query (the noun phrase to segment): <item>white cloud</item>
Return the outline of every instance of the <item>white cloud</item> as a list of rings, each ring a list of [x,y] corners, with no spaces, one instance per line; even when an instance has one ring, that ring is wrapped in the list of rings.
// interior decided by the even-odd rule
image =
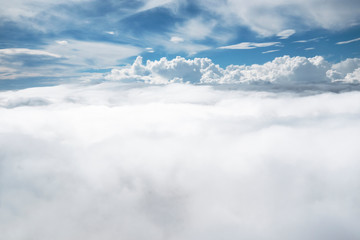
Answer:
[[[32,1],[24,0],[14,0],[10,1],[4,0],[0,0],[0,4],[7,7],[5,7],[0,9],[0,15],[6,17],[18,20],[20,20],[24,17],[33,17],[40,13],[40,12],[45,11],[50,8],[55,6],[57,3],[53,1],[49,0],[30,0]],[[85,4],[91,0],[70,0],[66,2],[69,4],[79,2],[83,2],[83,4]]]
[[[277,49],[275,50],[270,50],[262,52],[263,54],[276,52],[279,51],[281,51]]]
[[[152,53],[156,52],[152,49],[154,48],[149,47],[145,49],[147,50],[147,52]]]
[[[112,35],[116,34],[115,33],[114,31],[108,31],[105,33]]]
[[[349,40],[347,41],[337,42],[336,44],[340,45],[347,44],[358,41],[360,41],[360,38],[356,38],[356,39]]]
[[[67,42],[67,44],[52,44],[48,45],[45,49],[50,52],[53,52],[62,56],[66,57],[66,62],[72,64],[76,65],[89,66],[96,66],[97,68],[108,67],[114,66],[118,64],[118,61],[132,56],[135,56],[142,52],[142,49],[134,46],[128,45],[116,44],[101,42],[95,42],[72,40],[63,40],[62,43]]]
[[[358,138],[360,134],[359,113],[360,92],[352,92],[334,94],[328,93],[312,95],[225,90],[202,86],[175,84],[163,86],[125,85],[118,83],[105,83],[94,86],[61,86],[1,92],[0,104],[10,108],[0,108],[0,155],[1,193],[0,224],[2,238],[17,240],[31,238],[40,240],[111,239],[178,239],[198,240],[203,239],[287,239],[360,239],[358,205],[360,175]]]
[[[297,32],[293,29],[286,29],[288,30],[284,30],[278,33],[277,36],[281,39],[286,39],[290,37],[291,36]]]
[[[68,43],[68,41],[64,40],[59,40],[55,42],[58,43],[60,45],[67,45]]]
[[[215,39],[219,39],[222,38],[215,35],[217,34],[212,34],[213,30],[214,26],[215,28],[216,22],[214,21],[206,21],[203,19],[199,18],[195,18],[189,20],[182,25],[177,27],[174,32],[176,32],[182,36],[185,36],[187,39],[192,40],[201,40],[207,38],[205,37],[210,37]],[[227,38],[227,34],[223,37]]]
[[[347,59],[339,63],[333,65],[330,70],[327,71],[327,76],[334,81],[353,82],[360,82],[359,70],[360,68],[360,59],[358,58],[353,58],[351,59]]]
[[[137,10],[138,12],[150,10],[154,8],[161,7],[163,7],[169,4],[177,2],[173,0],[142,0],[142,1],[144,4],[141,8]],[[171,7],[170,5],[169,7]]]
[[[57,58],[61,58],[61,55],[56,54],[49,52],[41,50],[32,49],[22,48],[8,48],[6,49],[0,49],[0,55],[22,55],[20,54],[30,55],[47,56]]]
[[[174,37],[171,37],[170,41],[174,43],[180,43],[184,42],[184,39],[180,37],[176,36],[172,36]]]
[[[360,2],[355,0],[346,0],[341,2],[334,0],[328,0],[325,6],[321,0],[277,0],[273,1],[263,0],[252,0],[254,1],[238,0],[218,1],[212,0],[199,0],[202,7],[222,17],[222,23],[230,26],[239,25],[249,26],[254,31],[263,36],[268,36],[275,35],[284,29],[296,29],[301,25],[300,28],[315,29],[319,27],[327,29],[336,30],[345,29],[354,24],[358,24],[360,20],[358,10],[360,6]],[[296,23],[293,22],[296,18]]]
[[[312,47],[308,47],[310,48],[306,48],[303,50],[309,51],[310,50],[314,50],[316,48]]]
[[[72,40],[59,40],[45,46],[43,50],[22,48],[16,48],[0,49],[0,64],[6,68],[0,76],[1,79],[12,79],[28,77],[52,77],[50,78],[62,77],[66,78],[75,76],[78,78],[86,74],[78,72],[84,69],[93,68],[110,68],[117,65],[126,58],[140,54],[144,49],[128,45],[113,44],[98,42],[91,42]]]
[[[261,43],[247,42],[243,42],[238,44],[232,45],[219,47],[219,49],[252,49],[260,47],[266,47],[273,46],[281,43],[279,42],[267,42]]]
[[[262,65],[255,64],[250,66],[240,65],[230,65],[224,69],[217,65],[207,58],[196,58],[192,60],[179,57],[171,60],[163,58],[158,61],[148,61],[144,64],[139,56],[132,66],[112,70],[105,78],[109,80],[120,81],[131,81],[135,80],[150,83],[186,82],[199,83],[261,83],[290,84],[296,85],[300,83],[323,83],[330,82],[326,72],[331,69],[331,65],[319,56],[311,58],[282,56],[275,59]]]

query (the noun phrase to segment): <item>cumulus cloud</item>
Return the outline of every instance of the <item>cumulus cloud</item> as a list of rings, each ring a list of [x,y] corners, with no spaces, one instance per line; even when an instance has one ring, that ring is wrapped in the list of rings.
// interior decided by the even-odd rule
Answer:
[[[360,238],[358,208],[360,171],[358,140],[360,125],[358,120],[360,96],[359,92],[329,93],[311,95],[230,90],[186,84],[176,84],[161,86],[113,83],[87,86],[61,86],[4,92],[0,96],[1,105],[0,110],[0,190],[0,222],[1,236],[5,239],[20,240],[30,238],[41,240],[80,239],[146,239],[192,240],[207,239],[310,239],[356,239]],[[32,101],[37,104],[27,104],[25,99]]]
[[[138,57],[132,65],[120,68],[114,69],[110,73],[105,75],[105,80],[129,82],[135,81],[158,84],[177,82],[188,82],[198,84],[207,84],[211,83],[220,84],[251,84],[255,85],[262,84],[272,84],[283,87],[299,87],[303,84],[316,84],[330,84],[333,82],[355,82],[358,75],[354,71],[360,67],[360,62],[359,58],[349,59],[336,64],[331,64],[322,57],[318,56],[312,58],[283,56],[275,59],[262,65],[256,64],[248,66],[244,65],[232,65],[222,68],[207,58],[202,58],[186,59],[181,57],[177,57],[171,60],[164,58],[154,61],[149,60],[143,64],[142,57]],[[267,88],[271,85],[265,85]],[[347,78],[346,74],[350,74]]]
[[[354,82],[360,82],[359,70],[360,68],[360,59],[358,58],[353,58],[351,59],[347,59],[339,63],[333,65],[329,71],[327,72],[327,76],[333,80],[333,81]]]
[[[243,42],[238,44],[232,45],[219,47],[219,49],[252,49],[260,47],[267,47],[277,45],[281,43],[279,42],[267,42],[261,43],[247,42]]]

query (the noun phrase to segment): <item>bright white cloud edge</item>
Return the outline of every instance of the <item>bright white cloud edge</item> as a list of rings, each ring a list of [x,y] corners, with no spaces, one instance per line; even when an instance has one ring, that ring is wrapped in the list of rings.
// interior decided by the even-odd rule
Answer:
[[[350,83],[358,83],[360,80],[356,69],[360,69],[360,61],[358,58],[348,59],[337,64],[330,64],[322,56],[311,57],[313,58],[284,56],[275,58],[273,61],[267,62],[262,65],[256,64],[248,66],[244,65],[232,65],[222,68],[207,58],[201,58],[187,59],[180,57],[169,60],[162,58],[157,61],[147,61],[144,65],[142,57],[138,57],[132,65],[112,70],[109,74],[105,75],[105,80],[130,82],[137,81],[155,84],[161,84],[174,82],[207,83],[229,84],[238,83],[256,84],[263,83],[271,83],[288,86],[302,84],[319,84],[339,82]]]

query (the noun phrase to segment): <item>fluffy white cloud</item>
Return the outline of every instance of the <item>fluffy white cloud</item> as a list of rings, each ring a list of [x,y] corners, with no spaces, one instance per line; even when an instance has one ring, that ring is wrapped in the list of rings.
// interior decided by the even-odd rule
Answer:
[[[319,56],[311,58],[282,56],[275,59],[262,65],[255,64],[250,66],[240,65],[230,65],[224,69],[217,65],[207,58],[196,58],[192,60],[180,57],[170,60],[163,58],[158,61],[148,61],[144,65],[141,56],[137,58],[133,65],[113,70],[104,77],[108,80],[123,81],[143,81],[149,83],[159,83],[180,82],[203,83],[252,83],[256,84],[263,83],[272,83],[285,86],[303,84],[322,84],[337,81],[349,82],[349,79],[356,79],[358,75],[352,75],[345,79],[346,74],[354,72],[360,65],[360,59],[349,59],[340,63],[332,65]]]
[[[333,80],[333,81],[337,81],[350,82],[348,83],[355,82],[360,82],[359,69],[360,71],[360,59],[358,58],[353,58],[351,59],[347,59],[339,63],[333,65],[331,69],[327,72],[327,76]]]
[[[0,203],[0,226],[2,238],[16,240],[31,238],[40,240],[83,239],[148,239],[190,240],[213,239],[292,239],[296,240],[339,239],[360,239],[358,203],[360,175],[359,151],[357,137],[360,133],[359,114],[360,93],[356,92],[333,94],[300,95],[288,93],[271,93],[218,89],[207,86],[176,84],[163,86],[135,85],[116,83],[106,83],[93,86],[61,86],[2,92],[0,96],[0,120]]]

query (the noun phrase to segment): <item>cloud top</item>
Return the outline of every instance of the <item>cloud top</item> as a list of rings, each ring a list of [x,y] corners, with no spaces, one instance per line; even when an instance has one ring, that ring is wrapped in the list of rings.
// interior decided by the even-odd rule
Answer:
[[[360,239],[358,205],[360,175],[358,138],[359,134],[360,92],[309,94],[255,92],[187,84],[153,85],[109,82],[89,86],[67,85],[2,92],[0,96],[0,187],[1,191],[0,224],[2,238],[16,240],[29,238],[41,240],[114,239],[118,238],[138,240],[147,239],[191,240],[214,239],[255,239],[259,240],[278,239],[310,240],[327,239]]]
[[[163,58],[158,61],[147,61],[144,65],[141,56],[137,58],[133,65],[113,70],[104,77],[108,80],[119,81],[140,81],[150,83],[162,83],[179,82],[202,83],[233,84],[244,83],[251,84],[268,83],[282,85],[311,84],[321,84],[335,82],[358,82],[356,70],[360,68],[359,59],[349,59],[337,64],[332,65],[322,57],[318,56],[312,58],[283,56],[261,65],[256,64],[248,66],[244,65],[230,65],[224,69],[217,65],[207,58],[203,58],[187,59],[180,57],[170,60]],[[350,73],[349,77],[345,76]]]

